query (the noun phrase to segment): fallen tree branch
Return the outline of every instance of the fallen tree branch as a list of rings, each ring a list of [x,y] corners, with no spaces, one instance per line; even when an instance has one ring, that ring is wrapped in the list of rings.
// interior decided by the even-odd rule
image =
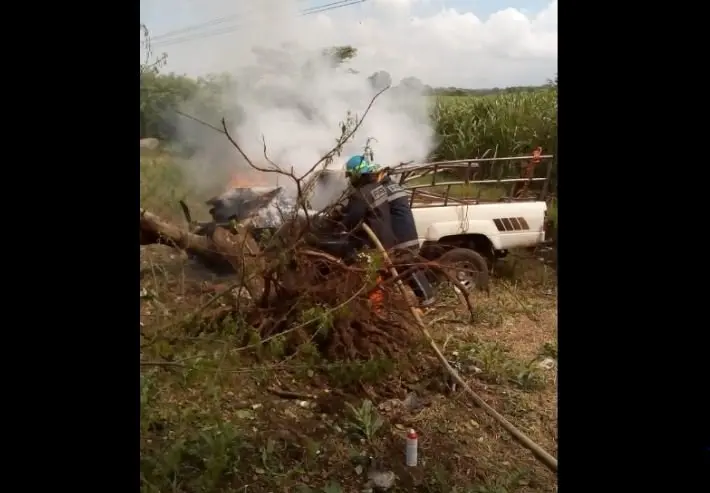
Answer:
[[[246,274],[245,251],[254,256],[255,256],[254,263],[257,268],[257,272],[264,272],[265,263],[263,258],[257,255],[260,253],[259,246],[247,229],[249,219],[245,223],[236,226],[237,233],[235,236],[224,228],[216,227],[212,237],[213,242],[216,247],[218,252],[222,254],[232,267],[234,271],[242,274],[242,281],[243,285],[248,292],[252,300],[257,300],[261,295],[264,289],[264,280],[258,276],[250,277],[247,281]]]
[[[557,459],[547,452],[518,429],[503,416],[490,406],[477,394],[470,387],[450,364],[437,345],[428,330],[419,313],[410,303],[405,296],[404,286],[400,278],[397,285],[421,331],[431,346],[440,362],[456,382],[470,395],[474,402],[491,416],[522,445],[532,452],[534,456],[553,472],[557,474]],[[398,274],[381,242],[374,233],[366,224],[362,224],[363,229],[381,254],[382,254],[391,274],[396,278]]]
[[[174,225],[166,222],[156,215],[144,209],[140,209],[140,241],[141,245],[158,243],[176,247],[180,249],[188,251],[207,252],[212,253],[212,248],[209,239],[205,237],[196,235]]]

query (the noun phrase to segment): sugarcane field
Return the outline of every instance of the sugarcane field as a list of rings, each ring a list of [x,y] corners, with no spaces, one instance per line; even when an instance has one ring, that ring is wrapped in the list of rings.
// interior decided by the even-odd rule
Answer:
[[[542,84],[493,90],[440,89],[412,76],[397,81],[386,71],[360,72],[371,53],[355,44],[306,51],[301,44],[249,47],[249,64],[219,75],[192,77],[171,72],[170,37],[154,37],[142,23],[140,179],[140,477],[142,493],[411,492],[503,493],[557,492],[557,78],[553,71]]]

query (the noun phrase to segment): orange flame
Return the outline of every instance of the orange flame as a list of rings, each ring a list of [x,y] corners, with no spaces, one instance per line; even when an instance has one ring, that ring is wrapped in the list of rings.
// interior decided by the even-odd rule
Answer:
[[[246,188],[262,186],[266,186],[267,184],[263,173],[255,173],[257,172],[250,173],[242,171],[242,172],[233,175],[229,181],[227,190],[230,190],[234,188]]]

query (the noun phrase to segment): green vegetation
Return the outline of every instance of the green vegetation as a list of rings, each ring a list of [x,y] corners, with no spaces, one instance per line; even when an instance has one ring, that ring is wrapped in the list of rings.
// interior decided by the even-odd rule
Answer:
[[[432,116],[437,126],[437,132],[441,139],[440,145],[435,152],[435,156],[440,159],[460,159],[481,156],[487,151],[494,152],[500,156],[512,156],[530,153],[536,146],[541,146],[546,153],[553,153],[556,147],[557,131],[557,96],[555,88],[542,88],[534,92],[522,92],[488,96],[439,96],[434,106]]]

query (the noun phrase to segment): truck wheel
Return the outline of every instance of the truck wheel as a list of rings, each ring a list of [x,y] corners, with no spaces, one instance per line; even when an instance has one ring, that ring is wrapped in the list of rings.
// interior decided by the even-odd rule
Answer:
[[[489,288],[489,272],[487,263],[484,257],[477,252],[473,250],[465,248],[455,248],[442,255],[436,260],[443,266],[452,267],[447,270],[470,292],[474,287],[487,292]]]

